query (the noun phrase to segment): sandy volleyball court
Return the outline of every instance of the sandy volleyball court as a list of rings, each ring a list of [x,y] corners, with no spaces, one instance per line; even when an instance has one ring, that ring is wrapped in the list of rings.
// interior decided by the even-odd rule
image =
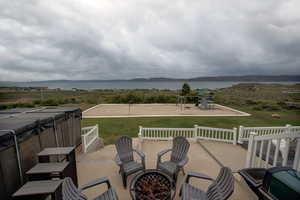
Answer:
[[[214,109],[206,110],[201,109],[197,107],[193,104],[186,104],[182,106],[174,104],[130,104],[132,105],[126,104],[100,104],[87,110],[83,112],[83,118],[98,118],[121,117],[144,117],[167,116],[249,116],[248,113],[243,112],[227,107],[216,104],[213,105]]]

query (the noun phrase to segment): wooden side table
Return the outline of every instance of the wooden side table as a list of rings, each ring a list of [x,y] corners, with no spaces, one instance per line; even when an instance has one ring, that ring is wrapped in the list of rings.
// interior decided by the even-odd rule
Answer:
[[[48,180],[52,179],[53,178],[58,178],[62,179],[65,178],[68,174],[68,168],[69,162],[63,162],[59,163],[39,163],[32,168],[28,171],[26,173],[27,176],[29,181]]]
[[[53,156],[64,156],[66,157],[66,161],[69,162],[69,166],[67,172],[66,171],[68,177],[72,177],[71,178],[76,186],[78,186],[77,171],[76,162],[75,151],[75,147],[57,147],[53,148],[45,148],[44,150],[37,154],[38,156],[39,163],[49,163],[50,161],[50,157]]]
[[[50,195],[52,200],[62,200],[61,189],[62,180],[45,180],[43,181],[34,181],[28,182],[22,186],[19,190],[15,192],[12,196],[14,199],[27,200],[33,200],[31,199],[37,200],[44,199],[48,197]]]

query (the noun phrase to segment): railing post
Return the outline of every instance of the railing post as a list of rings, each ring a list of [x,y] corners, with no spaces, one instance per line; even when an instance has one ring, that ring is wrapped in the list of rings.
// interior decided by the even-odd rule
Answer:
[[[287,165],[288,155],[290,147],[290,140],[291,139],[287,138],[285,139],[285,143],[286,141],[284,151],[282,157],[283,155],[283,159],[282,166],[286,166]],[[288,124],[287,123],[285,132],[286,134],[291,133],[291,125]]]
[[[139,130],[138,137],[141,138],[142,138],[142,126],[139,126]]]
[[[237,129],[235,126],[233,129],[233,144],[236,145],[237,143]]]
[[[296,142],[297,141],[295,153],[295,156],[293,165],[293,169],[300,171],[300,138],[297,138]]]
[[[82,148],[84,153],[86,153],[86,146],[85,142],[86,144],[85,139],[85,135],[83,135],[85,134],[81,135],[82,143]]]
[[[291,125],[290,124],[286,124],[285,129],[286,127],[285,133],[290,133],[291,131]]]
[[[196,139],[197,135],[197,133],[198,125],[194,125],[194,127],[193,138]]]
[[[100,125],[96,124],[96,128],[97,136],[100,137],[99,134],[99,126]]]
[[[252,160],[253,158],[253,153],[257,153],[253,151],[256,151],[256,149],[254,149],[254,137],[258,134],[254,132],[251,132],[250,135],[248,144],[248,148],[246,160],[246,166],[244,167],[248,168],[252,167],[253,163],[252,164],[253,160]]]
[[[241,139],[243,135],[243,130],[244,126],[239,126],[239,130],[238,135],[239,133],[238,139],[238,143],[240,144],[244,143],[241,141]]]

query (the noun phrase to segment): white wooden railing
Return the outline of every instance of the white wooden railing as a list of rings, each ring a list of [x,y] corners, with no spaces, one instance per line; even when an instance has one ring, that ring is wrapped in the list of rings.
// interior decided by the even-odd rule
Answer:
[[[277,166],[287,166],[288,161],[289,157],[289,152],[291,151],[290,144],[291,141],[296,141],[296,146],[294,150],[294,155],[290,158],[292,163],[292,167],[296,170],[300,171],[300,132],[293,131],[289,133],[273,134],[265,135],[259,135],[255,132],[251,132],[249,137],[249,141],[246,162],[246,168],[251,167],[262,167],[267,168]],[[272,154],[271,148],[272,149],[271,145],[275,145],[275,150]],[[281,151],[282,159],[278,160],[279,154]],[[273,159],[271,161],[270,158],[272,155]],[[259,150],[257,149],[260,145]]]
[[[209,127],[199,126],[195,125],[196,131],[196,138],[201,139],[217,141],[227,142],[231,143],[236,144],[237,138],[237,128],[229,129],[217,128],[213,128]]]
[[[286,125],[287,126],[277,127],[246,127],[240,126],[239,129],[239,136],[238,143],[242,144],[243,142],[248,141],[249,141],[250,134],[251,132],[255,132],[258,136],[264,135],[275,134],[289,133],[300,132],[300,126],[296,126]]]
[[[139,137],[143,139],[160,140],[170,140],[177,136],[184,136],[187,138],[194,138],[195,130],[194,128],[145,128],[140,126],[139,133]]]
[[[236,144],[237,138],[237,128],[229,129],[215,128],[199,126],[195,125],[194,128],[145,128],[141,126],[139,128],[139,138],[143,139],[158,140],[170,140],[177,136],[183,136],[189,139],[203,139],[216,141],[229,142],[235,144]]]
[[[81,132],[82,134],[81,139],[82,137],[82,148],[84,153],[86,153],[87,152],[89,147],[99,138],[99,128],[97,123],[95,126],[91,126],[82,128]]]

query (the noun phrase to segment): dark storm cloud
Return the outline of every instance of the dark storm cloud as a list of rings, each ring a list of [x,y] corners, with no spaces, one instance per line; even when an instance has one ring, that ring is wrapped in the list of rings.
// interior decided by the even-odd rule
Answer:
[[[300,0],[261,0],[247,1],[233,0],[229,1],[205,0],[196,1],[170,0],[153,1],[145,0],[129,0],[125,1],[115,0],[97,0],[93,1],[73,0],[32,0],[26,1],[14,0],[8,1],[0,0],[0,80],[24,81],[31,80],[66,79],[123,79],[141,77],[193,77],[211,75],[275,74],[292,74],[299,73],[300,65]]]

